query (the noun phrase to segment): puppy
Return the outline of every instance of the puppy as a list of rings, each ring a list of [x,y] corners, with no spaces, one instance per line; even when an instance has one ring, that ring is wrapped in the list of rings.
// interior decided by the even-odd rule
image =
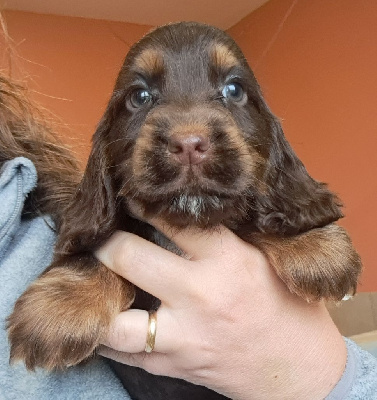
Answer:
[[[361,267],[360,260],[344,230],[333,223],[342,217],[339,200],[325,185],[312,179],[285,139],[281,126],[266,105],[257,82],[240,49],[228,35],[216,28],[196,23],[179,23],[161,27],[148,34],[131,48],[122,67],[106,111],[93,138],[93,147],[83,179],[66,211],[66,217],[60,228],[54,262],[26,291],[17,302],[8,324],[12,361],[22,359],[28,368],[42,367],[48,369],[62,368],[76,364],[90,357],[107,332],[110,321],[116,314],[132,305],[137,294],[135,307],[156,308],[156,300],[147,295],[139,296],[141,291],[110,271],[91,255],[116,230],[128,230],[167,248],[172,248],[172,244],[145,221],[152,217],[158,217],[177,230],[189,226],[208,230],[222,224],[262,251],[291,292],[309,301],[324,299],[340,300],[345,295],[355,291]],[[161,398],[185,398],[206,399],[222,397],[207,390],[173,379],[150,376],[142,371],[121,373],[119,365],[115,367],[132,396],[142,399],[158,399],[157,381],[161,382],[162,392],[173,386],[178,394]],[[142,376],[142,388],[140,393],[137,387],[138,376]]]

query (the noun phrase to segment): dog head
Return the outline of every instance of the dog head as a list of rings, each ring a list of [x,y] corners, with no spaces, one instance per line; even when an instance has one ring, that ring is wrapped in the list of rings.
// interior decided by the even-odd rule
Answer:
[[[196,225],[202,228],[222,224],[235,228],[247,223],[248,229],[275,234],[290,235],[328,224],[341,217],[338,200],[325,186],[311,178],[286,141],[278,120],[271,113],[263,98],[258,84],[240,49],[228,35],[219,29],[198,23],[180,23],[160,27],[148,34],[131,48],[120,71],[110,102],[94,136],[93,147],[84,179],[80,187],[81,211],[76,214],[77,219],[86,203],[97,228],[114,226],[113,221],[121,208],[142,220],[156,215],[174,226]]]
[[[158,215],[174,225],[181,224],[215,225],[225,220],[246,218],[256,192],[263,192],[265,188],[264,178],[269,149],[272,139],[267,116],[259,103],[260,96],[258,86],[240,51],[231,39],[221,31],[204,25],[184,23],[162,27],[149,34],[131,49],[118,78],[109,112],[113,117],[105,130],[109,145],[109,157],[115,166],[114,174],[117,178],[120,188],[117,194],[125,199],[132,211],[146,218],[152,215]],[[101,140],[104,132],[100,129]]]

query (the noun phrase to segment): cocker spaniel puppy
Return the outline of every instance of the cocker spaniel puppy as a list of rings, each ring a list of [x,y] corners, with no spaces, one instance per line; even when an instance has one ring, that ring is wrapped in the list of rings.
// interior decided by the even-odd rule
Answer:
[[[8,324],[12,360],[22,359],[28,368],[43,367],[48,369],[61,368],[79,363],[92,355],[108,328],[110,321],[117,313],[130,307],[140,290],[110,271],[93,257],[93,253],[116,229],[130,231],[170,249],[173,245],[151,226],[146,223],[150,217],[158,217],[176,229],[191,226],[208,230],[222,224],[262,251],[290,291],[309,301],[324,299],[340,300],[346,294],[355,291],[361,267],[360,260],[343,228],[334,224],[342,215],[338,198],[323,184],[312,179],[286,140],[279,122],[266,105],[257,82],[240,49],[228,35],[216,28],[196,23],[179,23],[161,27],[148,34],[131,48],[122,67],[106,111],[93,138],[93,147],[83,179],[67,209],[65,219],[60,228],[54,262],[27,290],[17,302]],[[149,309],[155,307],[155,299],[144,294],[134,306]],[[201,395],[195,394],[191,398],[199,399]],[[203,398],[210,399],[208,392]]]

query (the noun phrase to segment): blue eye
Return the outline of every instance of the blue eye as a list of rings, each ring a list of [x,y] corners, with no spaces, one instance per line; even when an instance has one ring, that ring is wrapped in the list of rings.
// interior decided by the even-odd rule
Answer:
[[[151,102],[153,98],[151,93],[148,90],[144,89],[137,89],[131,93],[130,100],[131,106],[134,108],[139,108]]]
[[[242,87],[239,83],[235,82],[233,82],[226,85],[225,86],[222,91],[222,95],[224,98],[229,99],[236,102],[240,102],[245,99],[246,95]]]

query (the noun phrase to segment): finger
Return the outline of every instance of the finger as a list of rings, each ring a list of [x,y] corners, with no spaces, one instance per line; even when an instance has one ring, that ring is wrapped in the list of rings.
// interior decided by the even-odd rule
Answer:
[[[169,225],[162,220],[154,219],[155,220],[148,221],[173,242],[187,255],[189,259],[194,260],[208,258],[212,258],[215,256],[220,256],[230,251],[234,251],[234,249],[237,244],[243,242],[236,235],[224,226],[217,226],[211,229],[200,229],[195,227],[191,227],[183,229],[178,229]]]
[[[138,353],[144,351],[145,347],[148,327],[148,311],[132,309],[118,314],[112,322],[107,336],[101,342],[101,343],[118,351],[132,353]]]
[[[190,280],[188,261],[183,258],[131,233],[118,231],[99,249],[95,253],[96,257],[109,268],[144,290],[163,301],[169,302],[181,296]]]
[[[120,363],[135,367],[138,367],[143,369],[150,373],[158,375],[167,375],[173,377],[177,377],[177,370],[173,366],[169,357],[164,354],[154,352],[150,354],[144,353],[146,352],[132,354],[121,352],[108,347],[101,345],[97,350],[97,354],[107,358],[111,359]]]
[[[132,366],[138,367],[142,367],[142,359],[149,355],[145,353],[125,353],[114,349],[105,345],[100,345],[97,349],[97,354],[115,361]]]
[[[123,312],[117,315],[111,324],[108,334],[100,343],[117,351],[134,354],[144,352],[146,343],[149,326],[148,325],[149,315],[147,311],[134,309]],[[180,329],[173,326],[174,322],[171,319],[168,312],[162,307],[157,312],[157,317],[155,343],[153,351],[164,353],[168,353],[174,351],[176,347],[178,334]],[[174,337],[172,337],[172,332],[175,332]]]

